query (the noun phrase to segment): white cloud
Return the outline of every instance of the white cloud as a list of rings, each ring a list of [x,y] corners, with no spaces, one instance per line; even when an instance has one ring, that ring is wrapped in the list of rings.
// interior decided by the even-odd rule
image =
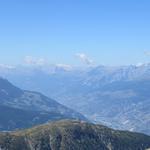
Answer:
[[[146,64],[140,62],[136,64],[136,67],[140,67]]]
[[[49,70],[53,68],[53,66],[55,70],[57,68],[62,69],[68,71],[72,70],[72,66],[65,64],[60,64],[62,63],[58,64],[53,64],[53,65],[48,63],[48,61],[42,58],[37,58],[30,56],[26,56],[24,60],[25,64],[33,66],[37,66],[38,67],[39,66],[46,69],[47,70]]]
[[[47,64],[46,60],[42,58],[35,58],[31,56],[26,56],[24,60],[25,63],[29,65],[43,65]]]
[[[86,54],[82,53],[78,53],[77,52],[76,57],[80,59],[84,64],[89,65],[93,64],[93,60],[89,58]]]
[[[68,71],[72,70],[72,66],[65,64],[56,64],[56,67],[61,68],[67,71]]]

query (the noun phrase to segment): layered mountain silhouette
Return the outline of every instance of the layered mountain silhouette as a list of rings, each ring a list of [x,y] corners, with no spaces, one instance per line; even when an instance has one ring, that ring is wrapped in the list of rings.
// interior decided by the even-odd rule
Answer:
[[[150,95],[150,64],[144,64],[136,66],[135,65],[125,66],[120,66],[114,67],[100,66],[92,67],[84,69],[80,68],[72,68],[72,70],[58,69],[58,67],[49,68],[41,68],[35,67],[31,68],[25,67],[17,67],[14,69],[5,69],[7,68],[0,69],[2,71],[2,75],[6,77],[16,85],[25,89],[39,91],[57,100],[62,104],[74,109],[83,114],[92,121],[95,122],[106,125],[113,128],[134,131],[142,132],[150,135]]]

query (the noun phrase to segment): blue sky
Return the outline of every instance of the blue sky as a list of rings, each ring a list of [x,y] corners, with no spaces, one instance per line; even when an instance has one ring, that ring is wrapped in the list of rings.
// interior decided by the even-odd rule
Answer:
[[[25,56],[29,56],[45,59],[51,63],[62,63],[67,64],[80,65],[80,63],[75,56],[78,53],[82,53],[97,64],[113,65],[132,64],[142,63],[150,61],[150,2],[149,0],[127,0],[123,1],[117,0],[6,0],[4,1],[0,1],[0,63],[9,64],[19,64],[23,62]]]

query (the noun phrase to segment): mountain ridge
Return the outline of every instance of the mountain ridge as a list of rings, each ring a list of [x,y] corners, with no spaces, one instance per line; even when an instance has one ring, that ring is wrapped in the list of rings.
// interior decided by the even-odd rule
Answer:
[[[108,128],[104,126],[91,124],[90,123],[82,122],[71,120],[60,120],[62,121],[53,122],[28,129],[20,131],[9,133],[3,132],[5,133],[0,133],[0,146],[2,150],[20,150],[20,148],[23,150],[85,150],[89,149],[96,150],[100,149],[103,150],[138,150],[145,150],[149,148],[150,148],[150,137],[143,134],[127,132],[128,131],[119,131]]]
[[[25,90],[22,90],[18,88],[11,84],[8,80],[1,78],[0,79],[0,121],[1,119],[0,126],[0,130],[13,130],[21,128],[24,128],[43,123],[46,123],[47,121],[54,120],[65,119],[69,118],[72,119],[87,120],[84,116],[77,112],[65,106],[60,104],[54,100],[49,98],[38,92],[33,92]]]

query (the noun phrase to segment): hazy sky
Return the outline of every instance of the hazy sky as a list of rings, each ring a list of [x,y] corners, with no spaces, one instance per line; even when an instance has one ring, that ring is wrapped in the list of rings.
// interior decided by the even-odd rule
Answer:
[[[90,63],[93,59],[96,64],[116,65],[141,63],[150,61],[150,0],[123,0],[125,1],[117,0],[1,0],[0,3],[0,63],[11,64],[18,64],[23,62],[25,56],[31,56],[37,59],[45,59],[51,63],[80,64],[76,57],[83,59],[85,63]]]

